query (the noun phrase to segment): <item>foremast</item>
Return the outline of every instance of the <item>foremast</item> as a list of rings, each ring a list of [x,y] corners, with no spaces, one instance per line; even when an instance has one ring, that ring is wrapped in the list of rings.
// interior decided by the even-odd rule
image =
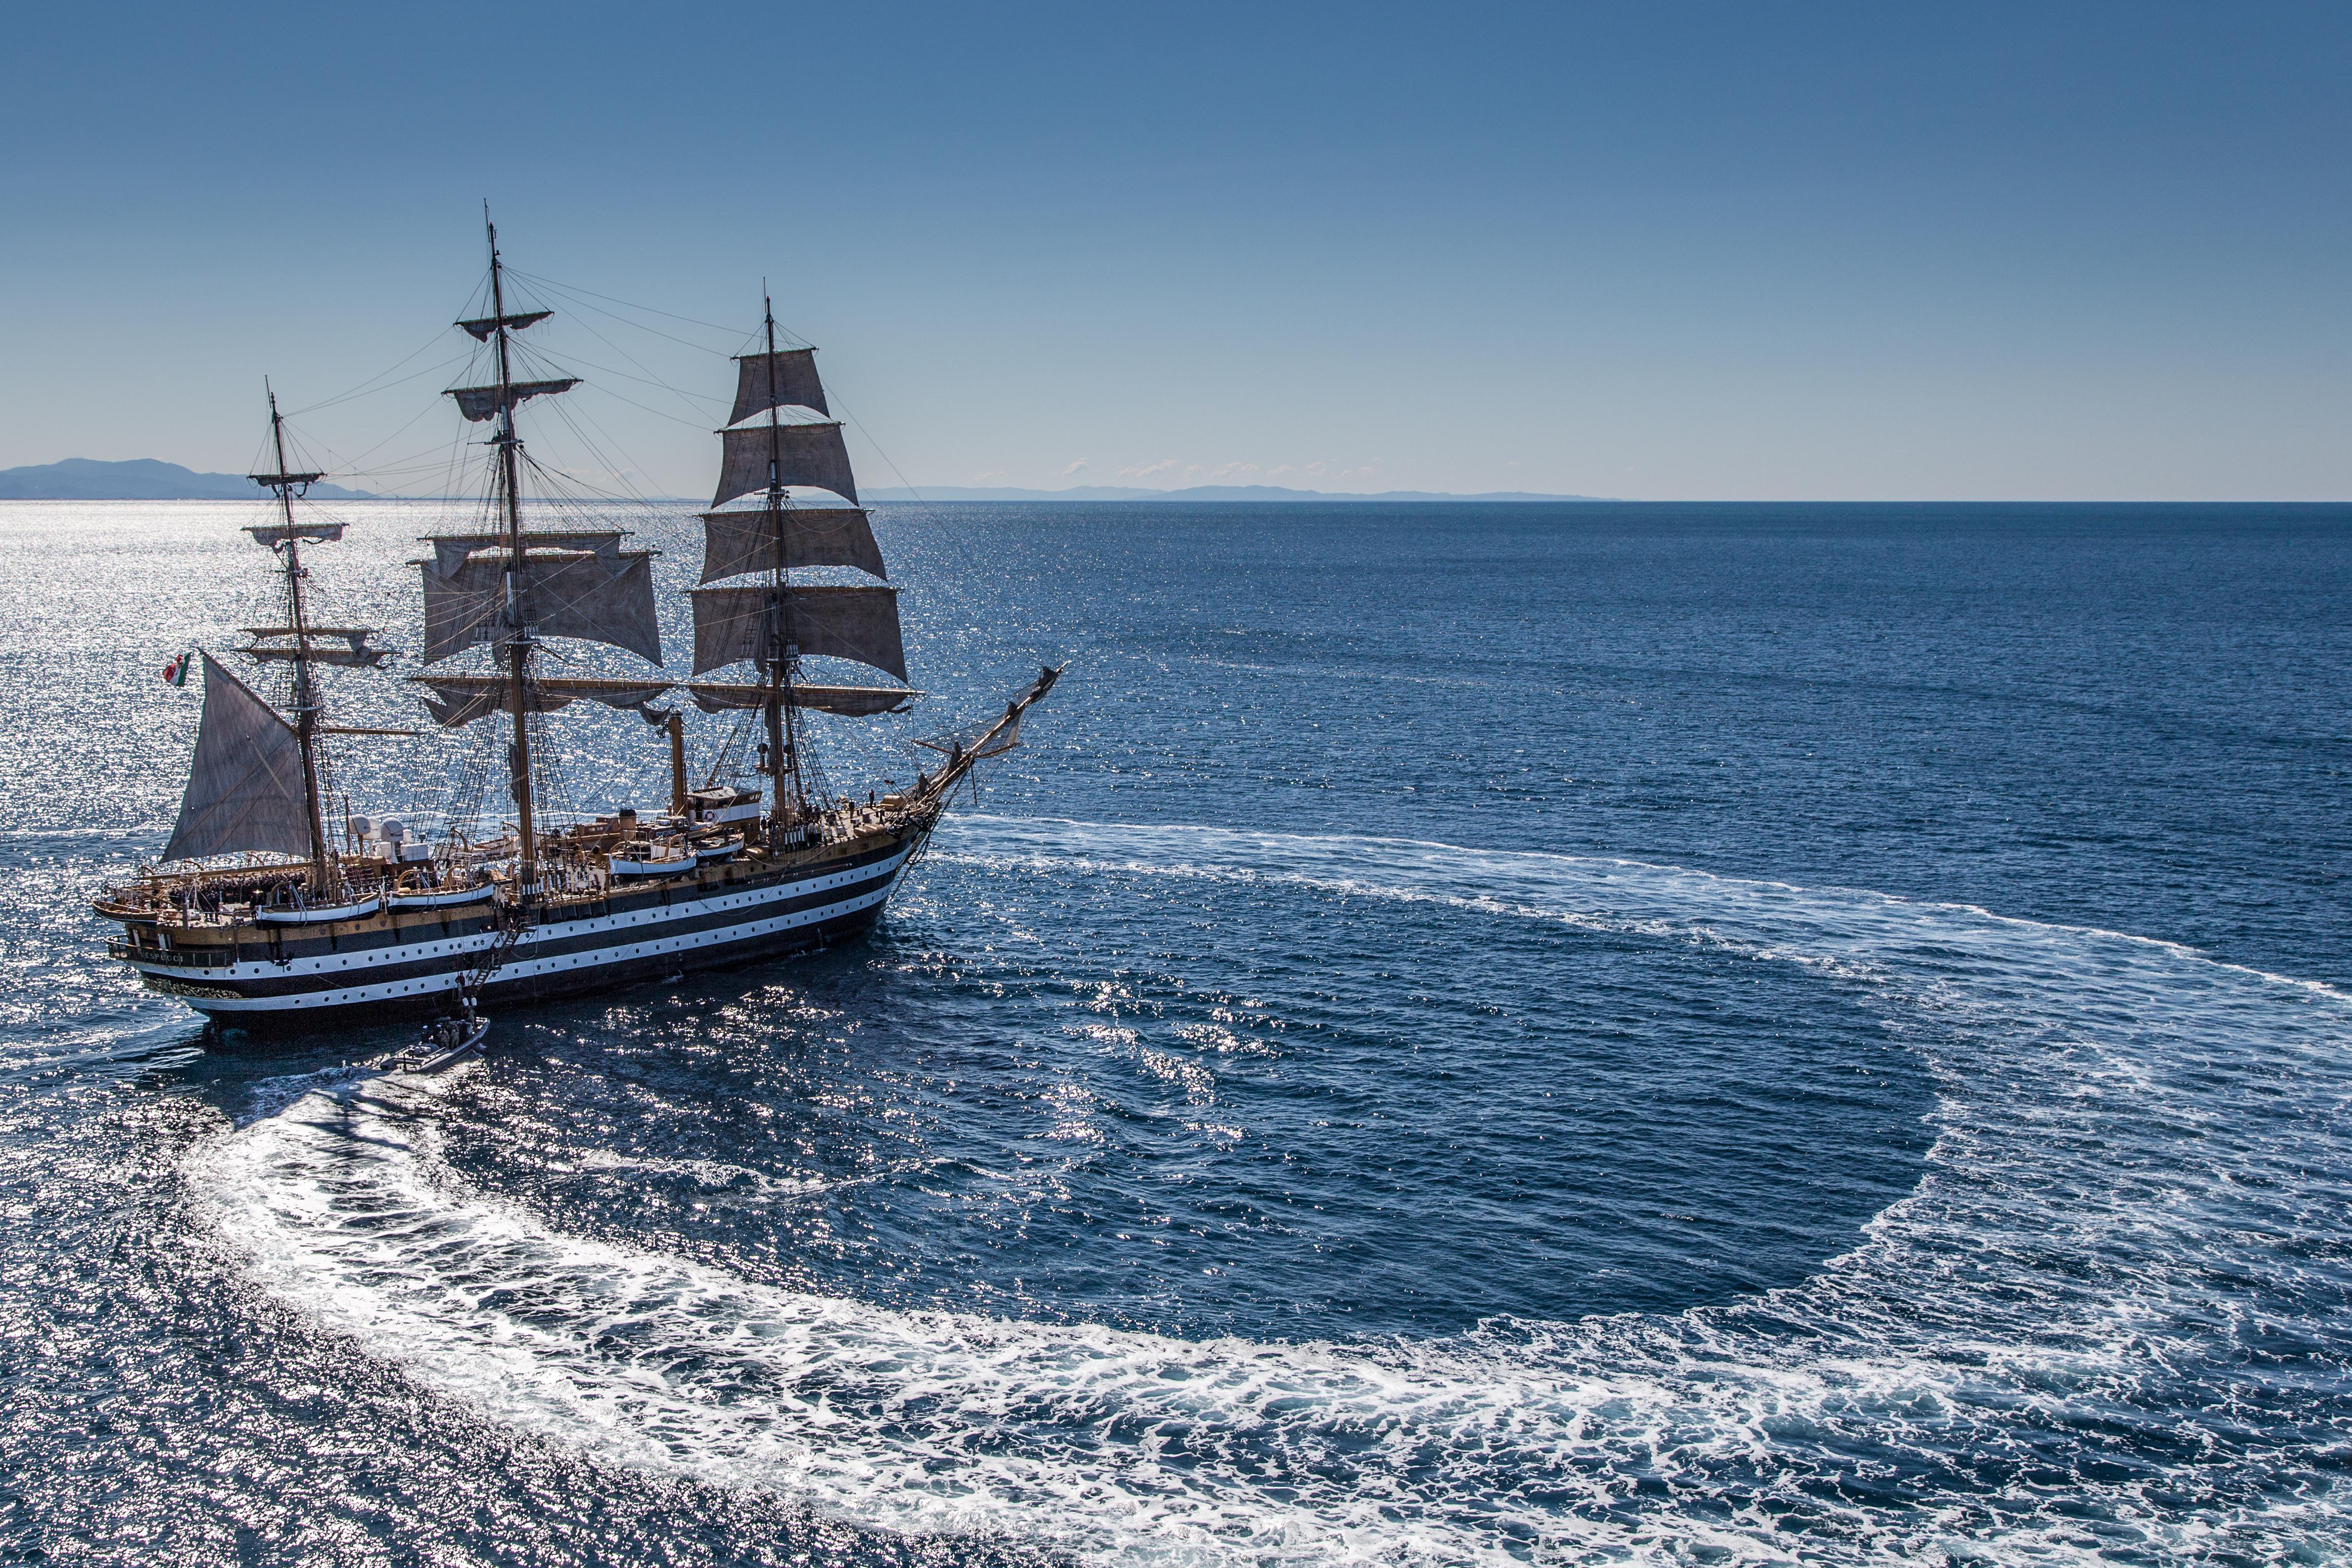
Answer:
[[[769,454],[767,502],[773,551],[766,665],[766,770],[772,779],[771,836],[787,821],[786,778],[790,779],[791,818],[804,815],[807,805],[793,694],[799,652],[792,635],[790,596],[790,556],[785,531],[786,489],[776,337],[772,298],[763,288],[763,326],[767,356]]]
[[[758,710],[764,722],[761,769],[772,780],[768,840],[771,849],[791,848],[812,823],[837,805],[809,752],[808,712],[857,718],[901,710],[917,694],[904,687],[813,683],[801,661],[810,656],[853,661],[905,683],[907,671],[897,596],[856,490],[839,422],[830,413],[812,347],[783,345],[765,291],[758,350],[738,356],[738,393],[722,436],[721,469],[709,510],[703,513],[705,551],[700,580],[693,594],[696,648],[688,690],[705,711]],[[793,574],[808,568],[848,568],[878,580],[871,583],[805,582]],[[751,682],[706,681],[698,678],[736,662],[750,662],[757,678]]]

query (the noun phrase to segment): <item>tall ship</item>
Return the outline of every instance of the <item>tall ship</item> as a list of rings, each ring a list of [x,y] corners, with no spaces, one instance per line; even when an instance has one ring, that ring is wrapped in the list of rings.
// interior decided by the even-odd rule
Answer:
[[[812,751],[810,714],[861,718],[904,711],[911,701],[898,606],[810,347],[779,347],[771,307],[757,348],[737,356],[737,389],[704,536],[688,680],[664,674],[651,550],[628,548],[625,530],[582,525],[576,507],[549,528],[514,416],[520,403],[570,392],[577,378],[530,374],[518,339],[552,312],[513,308],[493,226],[485,317],[459,321],[491,375],[448,392],[464,421],[489,426],[489,481],[479,531],[433,534],[419,561],[423,632],[415,692],[438,727],[500,726],[504,747],[478,747],[511,810],[484,833],[479,812],[450,814],[437,837],[352,813],[333,769],[346,737],[404,733],[329,722],[321,671],[378,668],[394,655],[374,628],[319,623],[303,550],[339,541],[346,527],[295,505],[323,476],[289,462],[285,423],[270,395],[271,471],[251,476],[273,501],[268,520],[245,530],[276,556],[279,613],[238,649],[254,684],[203,653],[203,710],[183,803],[162,860],[94,900],[122,932],[109,950],[163,992],[227,1027],[267,1032],[454,1012],[458,1005],[551,998],[827,946],[873,924],[971,770],[1019,744],[1023,717],[1055,684],[1054,666],[981,722],[926,741],[930,758],[905,787],[838,789]],[[668,801],[594,817],[547,810],[548,716],[581,700],[636,711],[668,733]],[[739,722],[738,746],[757,734],[754,780],[689,778],[680,698]],[[616,647],[653,666],[641,675],[564,676],[564,643]],[[898,684],[843,684],[809,676],[808,658],[847,661]],[[826,567],[871,581],[809,581]]]

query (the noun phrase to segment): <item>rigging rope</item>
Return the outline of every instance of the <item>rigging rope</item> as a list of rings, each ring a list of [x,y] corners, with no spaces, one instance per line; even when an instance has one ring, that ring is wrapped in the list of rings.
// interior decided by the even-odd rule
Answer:
[[[731,339],[741,340],[740,329],[734,327],[705,321],[587,289],[580,286],[564,284],[535,274],[520,274],[539,285],[562,292],[584,295],[630,308],[705,328],[726,334]],[[638,329],[667,337],[656,329],[627,320],[608,311],[599,311]],[[686,346],[702,348],[686,340],[672,338]],[[786,336],[797,339],[798,335],[779,325]],[[810,347],[805,340],[799,340],[794,346]],[[724,356],[724,351],[704,349],[704,351]],[[509,275],[516,275],[516,269],[509,267]]]

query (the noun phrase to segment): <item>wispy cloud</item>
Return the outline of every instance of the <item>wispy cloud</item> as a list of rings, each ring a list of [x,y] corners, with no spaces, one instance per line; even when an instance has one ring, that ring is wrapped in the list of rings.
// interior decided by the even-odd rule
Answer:
[[[1181,460],[1171,458],[1147,465],[1131,466],[1120,469],[1118,476],[1123,478],[1147,478],[1175,471],[1181,465]]]
[[[1260,465],[1255,463],[1229,462],[1213,470],[1210,476],[1212,478],[1247,477],[1260,473]]]
[[[970,483],[978,484],[990,480],[1005,476],[1003,471],[989,471],[972,475]]]
[[[1087,460],[1079,459],[1072,462],[1062,471],[1063,477],[1070,476],[1087,470],[1089,465]]]

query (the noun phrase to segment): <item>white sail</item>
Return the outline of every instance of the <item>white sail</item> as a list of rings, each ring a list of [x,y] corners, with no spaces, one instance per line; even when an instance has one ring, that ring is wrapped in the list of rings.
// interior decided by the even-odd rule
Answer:
[[[180,813],[163,858],[179,860],[244,852],[275,852],[307,857],[311,850],[301,750],[292,728],[268,705],[206,653],[203,655],[205,695],[198,737]]]

